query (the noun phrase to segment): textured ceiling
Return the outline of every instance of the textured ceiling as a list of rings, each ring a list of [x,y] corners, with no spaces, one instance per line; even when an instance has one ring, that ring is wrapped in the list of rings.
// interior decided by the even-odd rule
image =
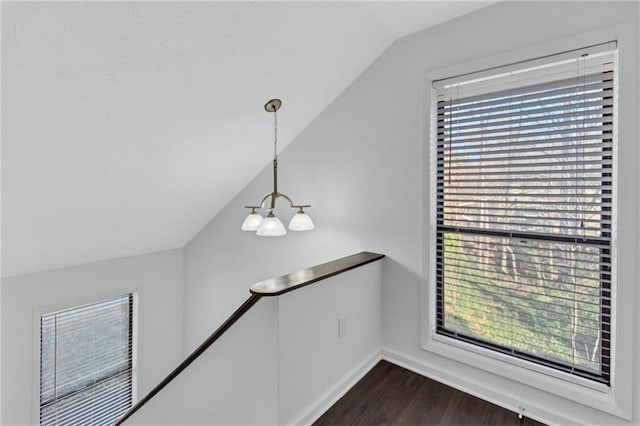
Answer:
[[[17,274],[173,248],[181,247],[269,162],[271,154],[272,118],[261,110],[265,100],[275,96],[284,99],[280,129],[281,149],[292,139],[397,38],[482,7],[493,2],[411,2],[407,3],[239,2],[2,2],[2,276]]]

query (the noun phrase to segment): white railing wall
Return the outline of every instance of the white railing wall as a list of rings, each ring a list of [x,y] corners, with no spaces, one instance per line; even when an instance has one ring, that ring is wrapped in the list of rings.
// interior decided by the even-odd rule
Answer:
[[[345,392],[380,359],[381,339],[381,261],[376,261],[276,297],[263,297],[199,358],[124,423],[127,425],[242,425],[309,424]],[[344,335],[339,337],[338,318],[346,319]]]

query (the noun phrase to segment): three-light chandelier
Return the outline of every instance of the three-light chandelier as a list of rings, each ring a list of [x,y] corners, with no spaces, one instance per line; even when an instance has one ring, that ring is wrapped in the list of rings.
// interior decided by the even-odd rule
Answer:
[[[277,112],[282,103],[280,99],[271,99],[266,103],[264,107],[267,112],[273,113],[274,121],[274,147],[273,170],[273,191],[265,195],[259,205],[255,206],[246,206],[244,207],[252,210],[244,221],[241,228],[244,231],[255,231],[258,236],[280,236],[286,234],[286,230],[280,219],[274,215],[275,204],[278,198],[283,198],[288,201],[290,207],[298,210],[289,223],[289,229],[295,231],[306,231],[314,229],[314,224],[310,217],[305,213],[304,208],[309,208],[311,205],[298,205],[294,204],[290,197],[278,191],[277,168],[278,164],[277,137]],[[268,200],[267,216],[263,218],[264,217],[255,210],[264,208]]]

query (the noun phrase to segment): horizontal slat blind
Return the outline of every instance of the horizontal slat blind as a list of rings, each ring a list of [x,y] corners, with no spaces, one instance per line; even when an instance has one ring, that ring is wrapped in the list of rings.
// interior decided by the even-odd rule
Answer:
[[[505,73],[495,69],[495,75],[484,73],[481,79],[473,75],[434,83],[437,97],[436,195],[436,333],[448,336],[609,385],[611,349],[611,267],[612,215],[615,204],[613,191],[614,69],[615,52],[595,49],[593,54],[582,51],[571,60],[565,55],[557,64],[549,57],[545,64],[529,68],[525,62]]]
[[[41,316],[40,401],[40,425],[109,425],[132,405],[132,335],[133,293],[110,300]]]

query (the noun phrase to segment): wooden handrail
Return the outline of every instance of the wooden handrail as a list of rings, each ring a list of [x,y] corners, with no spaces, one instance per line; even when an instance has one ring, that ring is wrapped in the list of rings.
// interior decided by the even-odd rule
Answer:
[[[185,369],[212,345],[216,341],[236,322],[262,297],[252,294],[221,326],[170,373],[144,397],[134,405],[121,417],[115,422],[115,426],[119,426],[137,411],[166,386]]]
[[[363,252],[333,260],[329,262],[304,269],[278,277],[256,283],[250,287],[250,292],[255,295],[266,296],[278,296],[305,286],[316,282],[381,259],[386,256],[383,254],[363,251]]]

